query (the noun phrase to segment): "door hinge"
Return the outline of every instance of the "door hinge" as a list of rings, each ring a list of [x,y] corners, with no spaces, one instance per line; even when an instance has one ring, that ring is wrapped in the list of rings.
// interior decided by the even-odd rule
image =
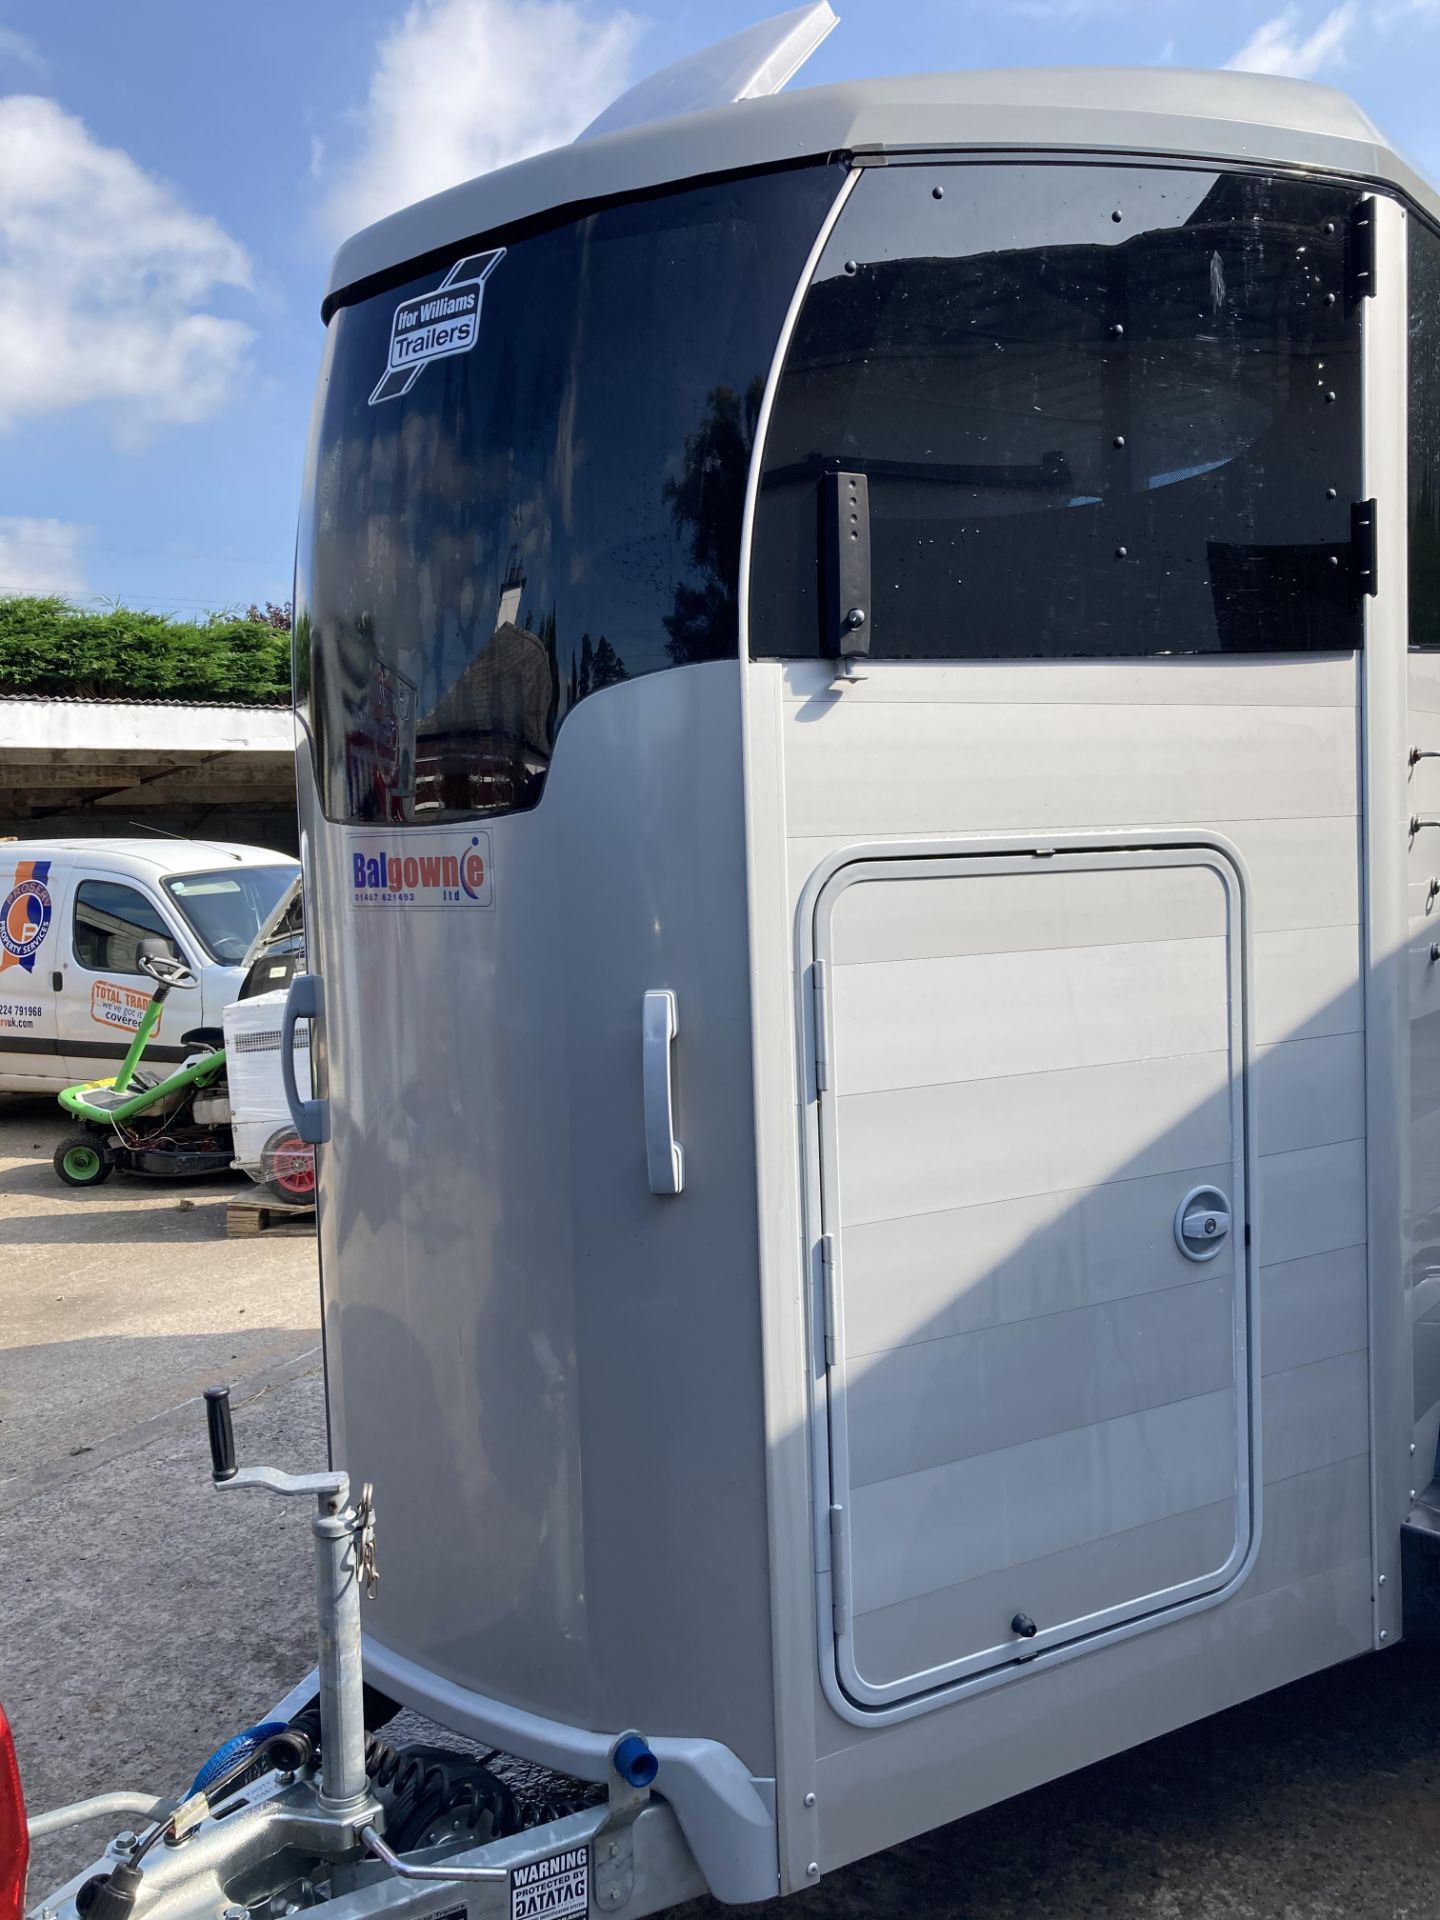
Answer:
[[[839,1637],[847,1631],[849,1623],[849,1563],[848,1514],[842,1506],[832,1505],[829,1510],[832,1619],[834,1633]]]
[[[1349,299],[1352,304],[1375,294],[1376,280],[1375,216],[1376,204],[1373,196],[1365,196],[1356,203],[1350,216],[1347,251],[1347,275]]]
[[[838,1362],[838,1295],[834,1235],[826,1234],[821,1237],[820,1247],[824,1332],[823,1341],[824,1361],[826,1368],[834,1368]]]
[[[867,476],[862,472],[838,471],[821,475],[821,539],[824,588],[822,606],[824,652],[845,661],[868,656],[870,649],[871,594],[870,517]]]
[[[815,1079],[817,1092],[828,1091],[828,1048],[826,992],[826,968],[824,960],[816,959],[812,966],[812,996],[814,1040]]]
[[[1356,590],[1363,595],[1375,596],[1378,590],[1377,502],[1374,498],[1352,504],[1350,551],[1352,576]]]

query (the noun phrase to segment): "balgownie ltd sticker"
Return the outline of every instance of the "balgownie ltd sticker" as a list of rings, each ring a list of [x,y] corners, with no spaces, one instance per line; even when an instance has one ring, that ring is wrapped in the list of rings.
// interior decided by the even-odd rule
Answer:
[[[352,835],[349,845],[351,907],[390,909],[467,909],[492,907],[494,900],[490,834],[484,829],[464,827],[423,831],[408,830],[390,835]]]
[[[484,284],[504,255],[504,248],[464,257],[449,270],[436,290],[401,301],[394,310],[386,370],[369,398],[371,406],[408,393],[429,362],[471,350],[477,341]]]
[[[510,1920],[584,1920],[589,1908],[589,1849],[584,1846],[565,1850],[511,1869]]]

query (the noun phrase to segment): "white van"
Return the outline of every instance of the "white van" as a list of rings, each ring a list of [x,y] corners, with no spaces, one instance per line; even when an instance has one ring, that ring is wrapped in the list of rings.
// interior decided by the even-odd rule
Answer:
[[[272,850],[223,842],[141,837],[0,842],[0,1092],[45,1092],[109,1073],[119,1063],[151,994],[152,984],[135,964],[140,940],[162,936],[196,976],[196,986],[172,992],[146,1057],[163,1063],[185,1057],[184,1036],[208,1027],[219,1038],[223,1008],[240,993],[248,948],[299,870],[296,860]]]

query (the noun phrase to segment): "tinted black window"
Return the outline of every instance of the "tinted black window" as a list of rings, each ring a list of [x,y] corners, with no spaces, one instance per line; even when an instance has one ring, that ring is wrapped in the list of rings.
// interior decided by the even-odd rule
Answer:
[[[1316,184],[1231,174],[1106,167],[974,165],[876,168],[863,174],[824,253],[789,352],[766,449],[753,578],[753,651],[788,658],[821,651],[820,476],[829,469],[867,474],[872,546],[871,652],[889,658],[1115,655],[1358,646],[1361,618],[1347,547],[1360,473],[1359,317],[1344,288],[1346,231],[1355,194]]]
[[[136,889],[118,882],[86,880],[78,886],[74,909],[74,953],[81,966],[96,971],[138,973],[137,958],[140,940],[153,936],[162,936],[170,953],[178,955],[178,949],[157,907]]]
[[[314,732],[322,806],[331,819],[430,822],[529,807],[539,799],[559,723],[579,698],[642,673],[736,654],[738,563],[743,498],[760,392],[807,253],[842,180],[839,168],[817,167],[757,176],[602,209],[578,221],[476,251],[335,317],[312,481],[313,513],[302,531],[296,661]]]
[[[1440,236],[1412,215],[1409,230],[1409,614],[1411,647],[1440,648]]]

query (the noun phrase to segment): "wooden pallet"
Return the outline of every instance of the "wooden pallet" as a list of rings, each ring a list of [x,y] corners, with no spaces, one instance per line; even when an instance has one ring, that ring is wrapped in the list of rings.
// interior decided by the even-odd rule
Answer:
[[[314,1232],[316,1218],[314,1209],[257,1199],[231,1199],[226,1206],[226,1237],[250,1237],[269,1231],[290,1229],[294,1231]]]

